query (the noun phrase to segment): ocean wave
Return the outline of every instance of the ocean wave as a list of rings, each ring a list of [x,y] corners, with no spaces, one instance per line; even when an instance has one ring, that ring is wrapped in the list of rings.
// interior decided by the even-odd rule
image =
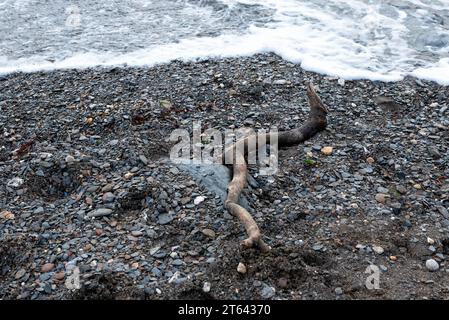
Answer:
[[[71,68],[123,65],[134,66],[150,66],[175,60],[192,60],[208,58],[244,56],[265,52],[274,52],[289,61],[300,64],[304,69],[349,80],[366,79],[385,81],[397,81],[408,75],[449,85],[449,1],[423,1],[417,0],[384,2],[379,0],[326,1],[322,0],[299,1],[295,0],[276,1],[272,0],[197,0],[149,1],[145,0],[125,1],[113,1],[106,7],[100,3],[89,4],[79,1],[79,25],[75,28],[65,26],[67,11],[66,4],[57,0],[52,7],[26,6],[24,1],[20,7],[21,14],[14,16],[11,11],[18,10],[17,1],[0,2],[0,16],[10,13],[6,36],[0,39],[0,73],[25,72]],[[15,22],[32,18],[36,9],[38,13],[35,24],[36,28],[49,34],[28,34],[26,25],[12,30]],[[54,18],[50,14],[52,9],[57,11],[63,16]]]

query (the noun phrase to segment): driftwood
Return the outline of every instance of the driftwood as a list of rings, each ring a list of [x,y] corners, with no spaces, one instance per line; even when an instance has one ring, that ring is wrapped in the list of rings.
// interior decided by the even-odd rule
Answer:
[[[225,150],[224,157],[235,156],[233,165],[233,178],[228,186],[228,194],[225,202],[225,206],[230,213],[238,218],[245,228],[248,236],[242,243],[243,248],[257,247],[263,252],[268,252],[271,248],[263,242],[260,230],[256,222],[246,209],[239,205],[239,197],[247,182],[247,175],[248,173],[245,155],[254,151],[250,149],[265,147],[271,141],[277,141],[280,147],[296,145],[310,138],[319,132],[325,129],[327,125],[327,117],[328,110],[316,93],[311,82],[307,87],[307,93],[310,109],[309,116],[306,122],[300,128],[274,133],[267,133],[261,140],[266,141],[265,145],[257,145],[258,139],[257,135],[253,134],[243,139],[239,140]]]

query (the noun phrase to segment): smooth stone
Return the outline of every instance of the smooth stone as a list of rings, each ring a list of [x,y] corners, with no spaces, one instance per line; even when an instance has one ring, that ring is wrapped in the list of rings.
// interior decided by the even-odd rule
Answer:
[[[271,83],[274,85],[283,85],[287,84],[287,80],[283,79],[278,79],[280,80],[275,80]]]
[[[102,201],[105,203],[109,203],[114,201],[115,200],[115,196],[114,194],[110,192],[106,192],[102,197]]]
[[[284,277],[282,277],[278,279],[277,284],[280,288],[284,289],[288,287],[288,279]]]
[[[260,294],[262,298],[267,299],[268,299],[272,298],[275,294],[275,290],[274,288],[269,286],[265,284],[264,284]]]
[[[195,205],[199,205],[201,203],[205,200],[205,197],[203,196],[199,196],[194,199],[194,203]]]
[[[432,259],[428,259],[426,262],[426,267],[429,271],[433,272],[438,270],[439,268],[439,264],[435,261],[437,260]]]
[[[51,279],[52,275],[51,273],[44,273],[39,276],[39,280],[42,282],[45,282]]]
[[[114,187],[114,185],[112,184],[108,184],[106,185],[102,188],[102,192],[106,193],[112,191]]]
[[[376,193],[375,200],[380,203],[385,204],[387,199],[389,196],[386,194],[382,193],[378,193],[377,195]]]
[[[382,247],[378,246],[373,246],[372,248],[375,253],[379,254],[379,255],[384,253],[384,249]]]
[[[333,152],[333,148],[329,146],[325,147],[324,146],[321,150],[321,153],[327,156],[331,155]]]
[[[363,174],[370,174],[374,172],[374,169],[370,166],[368,166],[360,170],[360,173]]]
[[[101,208],[93,211],[89,212],[87,216],[90,217],[97,217],[106,216],[112,214],[113,210],[105,208]]]
[[[59,281],[64,279],[65,277],[65,272],[62,271],[62,272],[55,273],[54,275],[54,279]]]
[[[139,158],[140,161],[145,165],[149,164],[148,163],[148,159],[143,155],[140,155]]]
[[[184,262],[180,259],[176,259],[172,261],[172,265],[176,266],[180,266],[184,264]]]
[[[175,218],[170,214],[163,213],[158,216],[158,223],[162,225],[164,225],[169,223]]]
[[[248,271],[247,270],[246,266],[242,263],[240,262],[237,267],[237,272],[243,274],[244,274]]]
[[[16,217],[15,216],[12,212],[8,211],[4,211],[0,213],[0,218],[2,218],[8,220],[12,220]]]
[[[400,185],[398,185],[397,187],[396,185],[396,189],[400,194],[404,194],[408,191],[407,190],[404,186]]]
[[[163,276],[162,275],[162,273],[160,269],[156,267],[153,267],[151,271],[154,275],[154,276],[159,277]]]
[[[407,227],[412,227],[412,225],[411,221],[407,219],[407,220],[404,221],[404,226]]]
[[[65,162],[70,163],[71,163],[75,162],[75,158],[73,156],[70,155],[66,156],[65,161]]]
[[[46,273],[50,271],[54,268],[55,265],[52,263],[48,263],[44,264],[41,268],[41,272]]]
[[[97,191],[99,187],[97,186],[93,186],[89,187],[86,191],[88,193],[93,193]]]
[[[211,283],[209,282],[204,282],[203,287],[203,292],[208,293],[210,292],[211,288]]]
[[[17,271],[15,275],[15,279],[17,280],[21,278],[26,274],[26,270],[25,269],[21,269]]]
[[[294,222],[292,221],[296,221],[299,217],[298,213],[296,212],[291,212],[287,214],[287,218],[288,220]]]
[[[204,229],[203,228],[202,233],[208,237],[213,239],[214,237],[215,239],[216,235],[215,231],[214,231],[210,229]]]
[[[389,192],[390,191],[386,188],[382,187],[378,187],[377,190],[378,193],[388,194]]]
[[[39,208],[35,209],[33,213],[36,214],[40,214],[44,212],[44,208],[42,207],[37,207]]]
[[[17,177],[15,178],[14,178],[8,181],[7,184],[8,187],[19,188],[24,182],[25,181],[21,178]]]
[[[45,161],[42,161],[38,164],[41,164],[39,165],[45,168],[51,168],[53,165],[53,163]]]

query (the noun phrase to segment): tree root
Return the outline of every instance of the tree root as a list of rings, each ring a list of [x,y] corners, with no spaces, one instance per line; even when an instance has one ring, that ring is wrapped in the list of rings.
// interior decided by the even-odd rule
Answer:
[[[230,213],[238,218],[245,228],[248,236],[241,244],[245,248],[257,247],[263,252],[268,252],[271,248],[263,242],[261,232],[257,224],[248,211],[238,204],[240,195],[246,185],[248,172],[245,158],[245,154],[252,152],[258,148],[264,147],[271,141],[277,141],[279,147],[296,145],[312,137],[319,132],[325,129],[327,125],[327,117],[328,110],[316,93],[311,82],[307,87],[307,93],[310,109],[309,116],[304,125],[299,128],[294,129],[277,133],[268,133],[260,140],[265,141],[264,145],[257,145],[258,140],[258,136],[254,134],[238,141],[234,144],[226,149],[224,155],[227,160],[235,154],[233,161],[233,178],[228,186],[228,195],[224,205]]]

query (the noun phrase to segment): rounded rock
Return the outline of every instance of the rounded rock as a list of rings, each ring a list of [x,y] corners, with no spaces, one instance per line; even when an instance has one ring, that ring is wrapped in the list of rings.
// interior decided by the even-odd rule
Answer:
[[[428,259],[426,262],[426,267],[429,271],[433,272],[439,270],[439,265],[437,261],[433,259]]]
[[[13,220],[15,216],[14,215],[12,212],[8,211],[4,211],[0,213],[0,218],[8,220]]]
[[[62,272],[55,273],[54,275],[54,279],[60,281],[64,279],[65,277],[65,272],[62,271]]]
[[[65,159],[66,164],[67,163],[71,163],[75,162],[75,158],[73,156],[69,155],[67,155]]]
[[[373,246],[372,248],[375,253],[379,254],[379,255],[384,253],[384,249],[382,247],[378,246]]]
[[[211,288],[211,283],[209,282],[204,282],[203,287],[203,292],[208,293],[210,292]]]
[[[54,268],[55,265],[52,263],[47,263],[45,264],[41,267],[41,271],[42,273],[46,273],[50,271]]]
[[[237,271],[242,274],[244,274],[248,271],[247,270],[246,266],[242,263],[240,262],[237,267]]]
[[[194,204],[197,205],[198,205],[204,201],[205,199],[205,197],[201,196],[197,196],[194,200]]]
[[[324,146],[321,150],[321,153],[327,156],[331,155],[333,152],[333,147],[327,146],[325,148]]]
[[[109,203],[114,201],[115,200],[115,196],[114,194],[110,192],[107,192],[103,194],[102,199],[104,203]]]
[[[375,200],[380,203],[385,204],[387,199],[389,196],[386,194],[382,193],[378,193],[377,195],[376,193]]]
[[[88,215],[90,217],[97,217],[106,216],[112,214],[113,210],[106,208],[102,208],[89,212]]]
[[[202,232],[204,235],[210,238],[214,239],[216,237],[216,233],[213,230],[209,229],[203,229]]]

